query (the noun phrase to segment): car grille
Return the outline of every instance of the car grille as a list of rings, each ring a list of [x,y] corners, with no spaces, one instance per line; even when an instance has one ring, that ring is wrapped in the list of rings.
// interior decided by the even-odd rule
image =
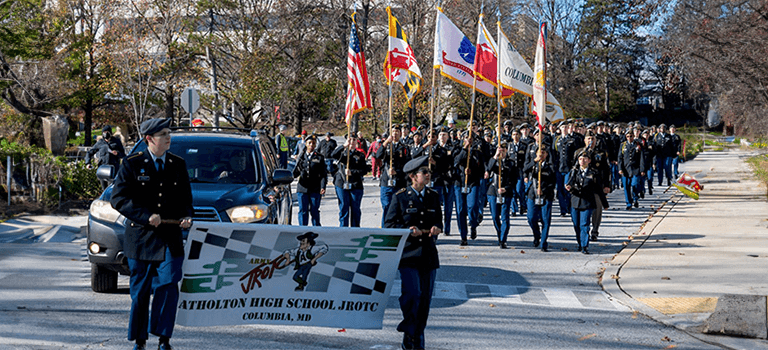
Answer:
[[[194,207],[194,214],[193,220],[200,221],[217,222],[221,221],[221,219],[217,212],[215,208],[207,207]]]

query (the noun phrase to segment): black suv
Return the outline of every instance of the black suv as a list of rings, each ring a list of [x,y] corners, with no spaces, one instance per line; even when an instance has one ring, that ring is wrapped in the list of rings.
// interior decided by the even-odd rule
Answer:
[[[277,168],[276,150],[270,138],[260,132],[252,131],[251,135],[202,131],[176,130],[171,135],[171,146],[169,151],[185,159],[192,189],[195,221],[203,221],[291,225],[292,196],[290,187],[293,177],[289,170]],[[118,273],[128,275],[129,271],[122,246],[126,218],[110,206],[112,188],[111,184],[90,206],[87,229],[87,252],[91,267],[91,286],[96,293],[116,290]],[[112,181],[117,171],[112,166],[104,165],[97,170],[97,177],[102,180]],[[142,140],[132,149],[131,154],[146,150],[146,143]]]

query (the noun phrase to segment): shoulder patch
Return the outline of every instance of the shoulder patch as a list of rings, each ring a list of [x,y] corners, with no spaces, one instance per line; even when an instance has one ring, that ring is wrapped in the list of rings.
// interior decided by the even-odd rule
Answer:
[[[436,193],[434,194],[438,193],[433,189],[429,187],[425,187],[426,191],[426,192],[431,193]]]
[[[400,189],[397,193],[396,191],[396,195],[398,195],[405,192],[406,190],[406,188],[404,188]]]
[[[137,153],[129,156],[127,159],[129,160],[134,159],[143,155],[143,152],[141,151]]]

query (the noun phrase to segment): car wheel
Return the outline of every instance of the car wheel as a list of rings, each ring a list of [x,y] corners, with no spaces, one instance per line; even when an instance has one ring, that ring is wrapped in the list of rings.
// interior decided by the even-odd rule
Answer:
[[[100,293],[113,291],[117,289],[118,273],[95,264],[91,264],[91,287],[94,292],[100,292]]]

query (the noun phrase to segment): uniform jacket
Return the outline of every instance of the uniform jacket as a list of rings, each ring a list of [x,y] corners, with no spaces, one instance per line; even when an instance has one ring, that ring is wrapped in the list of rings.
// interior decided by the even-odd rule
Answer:
[[[524,178],[523,169],[525,165],[526,148],[526,144],[519,142],[516,145],[513,140],[508,143],[508,153],[515,163],[516,167],[518,171],[518,179]]]
[[[512,197],[514,194],[519,172],[513,161],[508,155],[501,163],[501,175],[502,173],[501,182],[502,187],[506,190],[504,197]],[[493,175],[490,179],[487,194],[493,196],[499,196],[497,190],[499,181],[498,177],[499,171],[499,162],[496,158],[491,158],[486,167],[486,171]]]
[[[412,187],[408,187],[400,190],[393,197],[386,216],[384,226],[386,228],[407,228],[414,226],[422,230],[429,230],[433,227],[438,227],[442,229],[442,216],[439,195],[427,186],[424,190],[424,199],[420,198],[418,193]],[[424,270],[432,270],[439,268],[439,260],[435,242],[437,237],[420,236],[416,237],[409,235],[398,267],[418,268]]]
[[[179,224],[162,224],[157,227],[149,225],[149,217],[156,213],[163,219],[180,219],[193,216],[191,187],[184,159],[167,151],[163,172],[158,172],[150,154],[146,151],[134,154],[123,161],[116,177],[110,201],[111,205],[127,219],[123,248],[126,257],[139,260],[162,261],[165,257],[165,248],[169,249],[172,256],[176,257],[183,256],[182,232]]]
[[[549,201],[553,201],[556,184],[556,176],[553,164],[547,159],[543,163],[535,162],[531,162],[525,166],[524,173],[528,174],[528,190],[527,195],[529,199],[535,199],[537,190],[538,174],[539,168],[541,168],[541,189],[542,197]]]
[[[396,172],[395,179],[395,188],[405,188],[407,185],[407,179],[406,175],[403,171],[403,168],[407,162],[411,159],[408,147],[402,143],[398,142],[397,143],[388,145],[384,148],[383,144],[377,151],[375,157],[381,160],[383,165],[380,181],[380,186],[384,187],[388,186],[388,182],[390,177],[389,173],[390,161],[390,149],[393,149],[392,166]]]
[[[595,209],[597,204],[595,194],[603,193],[601,185],[602,180],[595,168],[590,165],[585,172],[578,167],[571,170],[568,183],[571,187],[571,204],[572,208],[579,210]]]
[[[484,141],[480,140],[479,137],[475,136],[472,143],[470,152],[465,148],[460,148],[458,153],[454,159],[454,167],[456,170],[455,186],[459,186],[463,187],[465,183],[467,160],[470,156],[469,165],[470,172],[466,182],[467,186],[478,186],[484,177],[484,172],[486,163],[484,147]]]
[[[576,148],[575,140],[571,136],[567,135],[559,138],[556,145],[559,158],[558,171],[561,173],[568,173],[572,169],[574,165],[573,160],[573,156],[575,152]]]
[[[454,157],[455,155],[454,150],[450,143],[446,143],[445,147],[441,146],[438,144],[431,146],[429,151],[432,152],[432,157],[435,163],[431,168],[432,170],[432,176],[431,178],[434,186],[446,187],[453,184],[454,176]]]
[[[636,142],[629,144],[626,141],[622,143],[619,154],[619,169],[625,177],[641,176],[641,172],[646,172],[643,147],[640,143]]]
[[[363,189],[363,176],[368,172],[368,168],[364,154],[358,150],[353,150],[349,157],[349,167],[351,174],[348,179],[346,179],[347,151],[342,145],[333,152],[332,157],[338,161],[339,169],[334,176],[334,186],[343,188],[345,180],[352,185],[352,189]]]
[[[297,186],[297,193],[320,193],[320,191],[326,189],[327,179],[327,170],[325,162],[325,157],[316,151],[309,155],[305,152],[298,157],[297,163],[293,171],[293,176],[298,177]]]
[[[326,140],[324,137],[323,139],[319,141],[316,148],[316,152],[320,153],[324,158],[330,158],[330,157],[332,153],[337,147],[337,143],[334,139]]]

